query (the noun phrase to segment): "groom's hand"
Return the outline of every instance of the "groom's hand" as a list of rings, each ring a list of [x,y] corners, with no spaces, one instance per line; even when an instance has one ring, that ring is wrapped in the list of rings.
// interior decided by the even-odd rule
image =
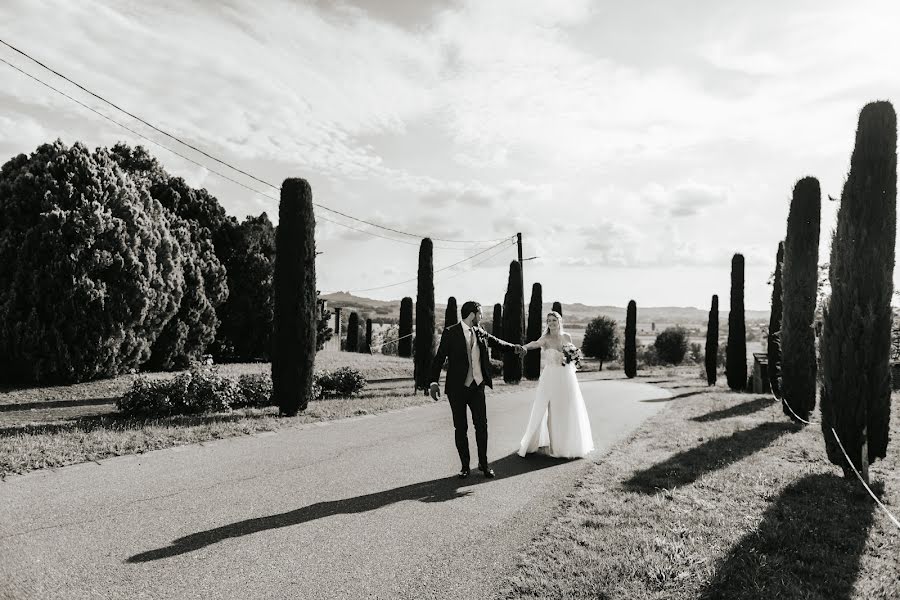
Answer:
[[[521,345],[517,345],[515,349],[516,354],[520,356],[526,354],[527,350]]]
[[[440,391],[439,384],[435,382],[430,384],[430,395],[434,401],[439,401]]]

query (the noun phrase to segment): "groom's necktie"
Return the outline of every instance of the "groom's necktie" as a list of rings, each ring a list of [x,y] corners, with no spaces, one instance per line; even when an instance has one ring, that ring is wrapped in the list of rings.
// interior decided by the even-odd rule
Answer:
[[[472,352],[474,345],[475,335],[474,330],[470,328],[468,332],[468,364],[469,362],[468,370],[465,382],[466,387],[470,386],[474,380],[474,372]]]

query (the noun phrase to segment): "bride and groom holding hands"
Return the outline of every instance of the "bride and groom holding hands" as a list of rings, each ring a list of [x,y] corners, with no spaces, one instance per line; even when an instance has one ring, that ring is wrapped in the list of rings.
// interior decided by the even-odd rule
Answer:
[[[482,316],[481,304],[467,300],[460,309],[461,322],[444,329],[432,366],[430,394],[437,401],[440,395],[439,377],[446,359],[447,365],[445,388],[452,412],[456,445],[461,462],[460,479],[470,475],[467,411],[471,411],[478,453],[478,467],[487,478],[496,476],[487,459],[488,431],[484,387],[492,387],[489,346],[499,350],[514,351],[521,355],[534,348],[545,351],[546,364],[541,373],[529,418],[518,452],[523,457],[529,453],[540,452],[554,457],[575,458],[584,456],[594,449],[589,420],[575,370],[575,363],[566,361],[563,349],[572,339],[563,329],[561,315],[553,310],[547,314],[545,332],[539,339],[524,345],[510,344],[490,334],[479,326]]]

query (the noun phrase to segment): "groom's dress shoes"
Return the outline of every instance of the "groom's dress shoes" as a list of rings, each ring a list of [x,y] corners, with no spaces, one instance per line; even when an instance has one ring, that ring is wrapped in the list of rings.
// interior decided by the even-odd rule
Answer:
[[[486,478],[495,478],[496,475],[492,468],[487,465],[479,465],[479,470],[481,470]]]
[[[463,467],[459,473],[458,476],[460,479],[464,479],[468,477],[470,473],[470,469],[467,467]]]

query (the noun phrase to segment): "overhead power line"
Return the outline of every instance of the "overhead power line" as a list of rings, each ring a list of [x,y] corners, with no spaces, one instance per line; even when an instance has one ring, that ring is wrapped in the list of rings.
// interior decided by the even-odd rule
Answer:
[[[515,244],[514,238],[508,238],[494,245],[471,256],[441,268],[434,271],[434,274],[442,272],[472,260],[479,256],[502,246],[503,248],[510,247]],[[412,282],[417,281],[417,277],[390,284],[362,289],[350,290],[346,293],[355,293],[366,292],[400,286]]]
[[[136,120],[155,131],[183,145],[216,162],[274,190],[280,191],[280,186],[260,178],[209,153],[194,145],[189,143],[123,108],[99,94],[94,92],[13,45],[0,38],[1,43],[17,53],[104,103]],[[483,244],[501,241],[501,239],[481,240],[456,240],[411,233],[356,217],[346,213],[319,203],[313,202],[314,206],[360,223],[398,234],[418,239],[429,236],[434,241],[450,243]],[[150,140],[144,136],[119,123],[33,76],[4,60],[6,64],[51,88],[59,93],[128,130],[144,139]],[[153,142],[158,145],[189,161],[213,172],[256,193],[260,192],[223,175],[160,144]]]

